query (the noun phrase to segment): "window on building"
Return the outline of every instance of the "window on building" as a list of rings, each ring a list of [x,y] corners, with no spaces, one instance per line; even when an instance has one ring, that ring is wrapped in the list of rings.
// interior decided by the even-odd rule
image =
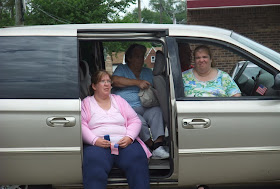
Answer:
[[[151,63],[155,63],[155,56],[151,56]]]

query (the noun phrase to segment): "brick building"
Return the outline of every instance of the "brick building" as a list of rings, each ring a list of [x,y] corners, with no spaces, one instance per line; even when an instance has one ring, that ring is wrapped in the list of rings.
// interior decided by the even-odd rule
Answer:
[[[158,50],[162,50],[162,48],[160,47],[151,47],[153,48],[148,48],[147,51],[144,61],[144,66],[149,67],[147,68],[152,68],[154,67],[156,52]]]
[[[187,0],[187,23],[195,25],[204,25],[220,27],[235,31],[256,41],[280,53],[280,0],[211,0]]]
[[[205,25],[219,27],[235,31],[236,32],[254,40],[280,53],[280,0],[209,0],[187,0],[187,23],[194,25]],[[239,58],[229,52],[225,52],[223,49],[219,49],[215,47],[211,47],[214,53],[214,59],[217,64],[217,67],[229,73],[235,62],[239,62]],[[231,57],[231,62],[224,62],[224,56]]]

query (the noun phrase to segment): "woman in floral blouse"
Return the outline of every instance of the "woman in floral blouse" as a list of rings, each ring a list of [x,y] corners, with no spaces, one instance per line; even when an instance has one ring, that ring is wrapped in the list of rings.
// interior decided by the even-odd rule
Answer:
[[[237,97],[241,96],[241,92],[237,85],[233,80],[227,73],[216,68],[212,59],[212,54],[209,47],[204,45],[199,45],[201,46],[196,47],[193,54],[194,56],[195,65],[193,69],[190,69],[182,73],[183,80],[184,84],[184,88],[185,96],[190,97]]]

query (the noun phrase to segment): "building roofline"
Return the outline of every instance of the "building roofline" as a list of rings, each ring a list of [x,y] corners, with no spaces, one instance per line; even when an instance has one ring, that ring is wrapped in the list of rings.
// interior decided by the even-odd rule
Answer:
[[[199,10],[214,9],[221,9],[236,8],[246,8],[259,7],[263,7],[276,6],[280,6],[280,5],[270,4],[272,5],[256,5],[240,6],[229,6],[213,7],[207,7],[191,8],[186,9],[189,10]]]
[[[191,10],[200,9],[205,9],[224,8],[228,8],[247,7],[251,7],[270,6],[278,6],[280,5],[280,1],[278,0],[245,0],[247,1],[241,0],[236,0],[232,1],[224,0],[210,0],[212,1],[206,0],[187,0],[187,9]]]
[[[154,47],[150,48],[150,49],[148,53],[147,52],[145,58],[143,59],[146,59],[149,55],[152,50],[153,49],[156,53],[156,49]]]

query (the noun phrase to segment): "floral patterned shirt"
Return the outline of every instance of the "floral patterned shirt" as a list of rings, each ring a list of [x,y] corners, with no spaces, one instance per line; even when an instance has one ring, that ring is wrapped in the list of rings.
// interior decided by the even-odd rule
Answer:
[[[184,92],[186,97],[229,97],[241,92],[237,85],[233,80],[226,72],[219,70],[216,78],[212,80],[208,81],[201,81],[197,79],[193,73],[193,68],[182,73],[183,80],[184,86]]]

